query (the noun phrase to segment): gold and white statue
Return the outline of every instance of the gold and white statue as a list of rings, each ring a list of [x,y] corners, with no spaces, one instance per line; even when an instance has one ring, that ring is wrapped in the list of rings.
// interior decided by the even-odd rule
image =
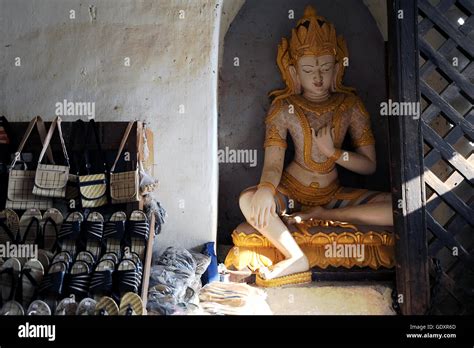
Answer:
[[[370,117],[360,98],[356,96],[353,90],[341,85],[345,67],[344,60],[349,58],[343,37],[337,37],[335,27],[310,7],[306,7],[303,17],[292,31],[290,40],[283,38],[278,48],[277,62],[286,85],[285,89],[272,92],[273,102],[265,120],[266,125],[264,166],[259,185],[245,190],[240,195],[240,208],[248,223],[261,233],[284,255],[285,259],[268,268],[262,268],[257,275],[257,283],[285,278],[285,283],[307,282],[311,277],[308,260],[286,226],[313,218],[325,220],[341,221],[357,224],[387,226],[393,225],[391,195],[387,193],[344,187],[339,184],[336,164],[358,174],[369,175],[376,171],[375,141],[371,128]],[[295,155],[293,161],[284,169],[284,157],[287,146],[286,140],[290,135],[295,145]],[[347,133],[352,140],[356,152],[340,148]]]

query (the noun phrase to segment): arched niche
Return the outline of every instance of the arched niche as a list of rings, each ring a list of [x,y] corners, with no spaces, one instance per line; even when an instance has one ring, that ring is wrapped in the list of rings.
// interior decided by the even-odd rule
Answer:
[[[221,244],[231,244],[230,232],[244,219],[238,205],[238,197],[242,190],[259,182],[263,163],[264,118],[270,104],[267,92],[284,86],[276,62],[277,46],[282,37],[289,37],[292,29],[301,16],[306,5],[310,4],[314,6],[319,14],[325,17],[335,25],[338,35],[344,35],[349,49],[350,65],[346,71],[344,82],[348,86],[354,87],[369,111],[377,143],[376,147],[378,161],[377,172],[370,176],[360,176],[340,169],[341,180],[344,185],[389,191],[390,187],[387,119],[379,116],[380,102],[387,100],[386,54],[380,19],[376,22],[373,16],[373,0],[371,11],[365,2],[357,0],[312,0],[247,0],[231,23],[223,41],[223,53],[221,57],[219,83],[219,103],[218,138],[220,150],[257,150],[257,165],[253,168],[247,163],[220,163],[219,168],[219,195],[218,240]],[[289,18],[289,10],[295,11],[294,19]],[[237,58],[240,66],[234,66]]]

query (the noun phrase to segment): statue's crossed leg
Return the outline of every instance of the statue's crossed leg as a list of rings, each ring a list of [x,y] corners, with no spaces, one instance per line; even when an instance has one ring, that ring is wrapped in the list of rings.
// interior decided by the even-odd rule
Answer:
[[[310,268],[308,260],[294,239],[285,223],[295,223],[314,218],[326,220],[333,220],[358,224],[387,226],[393,223],[391,203],[391,195],[387,193],[362,189],[341,188],[330,202],[323,206],[312,207],[299,211],[303,207],[298,203],[279,190],[275,196],[276,214],[270,214],[268,223],[263,229],[254,221],[251,209],[252,198],[258,187],[252,187],[243,191],[239,200],[240,208],[248,223],[268,239],[284,256],[285,260],[279,262],[270,269],[265,268],[259,270],[260,276],[265,279],[272,279],[306,271]]]
[[[258,228],[251,214],[251,201],[256,189],[245,190],[241,195],[239,201],[241,210],[248,222],[263,235],[284,255],[285,259],[272,267],[272,269],[260,269],[260,276],[265,279],[272,279],[309,270],[309,264],[308,260],[292,236],[288,229],[279,216],[270,214],[268,224],[265,228]]]

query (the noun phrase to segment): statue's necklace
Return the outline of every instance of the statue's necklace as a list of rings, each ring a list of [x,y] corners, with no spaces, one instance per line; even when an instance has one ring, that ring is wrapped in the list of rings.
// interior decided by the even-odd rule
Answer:
[[[289,98],[290,102],[294,104],[295,109],[295,113],[298,118],[303,131],[304,141],[303,155],[305,164],[311,169],[319,173],[329,173],[334,167],[334,160],[329,158],[323,162],[317,162],[313,160],[312,151],[313,146],[312,143],[311,126],[303,110],[307,108],[297,100],[298,96],[290,96]],[[317,111],[312,108],[306,109],[314,113],[319,112],[319,116],[326,112],[336,110],[332,120],[336,135],[335,144],[340,144],[342,141],[337,137],[340,133],[341,120],[343,108],[341,107],[345,99],[345,95],[339,95],[334,98],[325,102],[325,107],[320,107]],[[323,112],[322,110],[327,110]]]
[[[289,99],[296,104],[307,111],[311,112],[319,116],[324,114],[328,112],[334,111],[340,104],[343,98],[344,100],[344,95],[340,94],[332,94],[327,100],[320,102],[312,102],[300,95],[292,95]]]

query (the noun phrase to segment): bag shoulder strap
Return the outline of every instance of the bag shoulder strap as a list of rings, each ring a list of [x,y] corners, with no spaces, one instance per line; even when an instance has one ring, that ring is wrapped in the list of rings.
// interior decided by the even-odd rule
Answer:
[[[78,132],[79,122],[79,120],[75,121],[71,125],[69,136],[69,140],[67,148],[69,149],[70,163],[74,168],[74,173],[77,173],[79,170],[78,162],[77,157],[78,157],[76,153],[77,152],[76,147],[76,140]]]
[[[88,141],[90,128],[93,131],[97,148],[102,162],[103,168],[104,173],[107,173],[107,165],[105,157],[102,148],[99,135],[95,121],[92,118],[87,125],[86,136],[86,141]],[[91,166],[90,162],[89,149],[87,145],[86,145],[84,149],[84,155],[87,173],[90,174],[90,170]]]
[[[47,135],[43,145],[42,151],[39,157],[38,163],[42,163],[41,162],[47,149],[50,146],[50,142],[52,138],[54,131],[57,125],[59,135],[64,156],[68,167],[69,167],[69,160],[64,140],[62,130],[61,124],[62,120],[58,115],[51,124]]]
[[[83,168],[84,154],[85,153],[88,141],[87,137],[88,135],[85,122],[83,120],[79,119],[72,124],[69,145],[70,153],[71,157],[70,162],[72,161],[75,167],[75,173],[79,176]]]
[[[116,157],[113,165],[110,171],[112,173],[113,173],[120,157],[125,145],[127,141],[133,126],[136,121],[130,121],[127,126],[124,134]],[[139,150],[137,153],[137,159],[138,161],[139,154]]]
[[[40,138],[41,142],[44,143],[46,135],[45,124],[40,116],[35,116],[30,122],[23,136],[13,160],[11,164],[11,168],[15,168],[14,167],[17,161],[21,158],[21,154],[25,145],[31,134],[33,129],[36,125]],[[49,161],[54,164],[54,160],[50,146],[48,144],[46,151]]]

